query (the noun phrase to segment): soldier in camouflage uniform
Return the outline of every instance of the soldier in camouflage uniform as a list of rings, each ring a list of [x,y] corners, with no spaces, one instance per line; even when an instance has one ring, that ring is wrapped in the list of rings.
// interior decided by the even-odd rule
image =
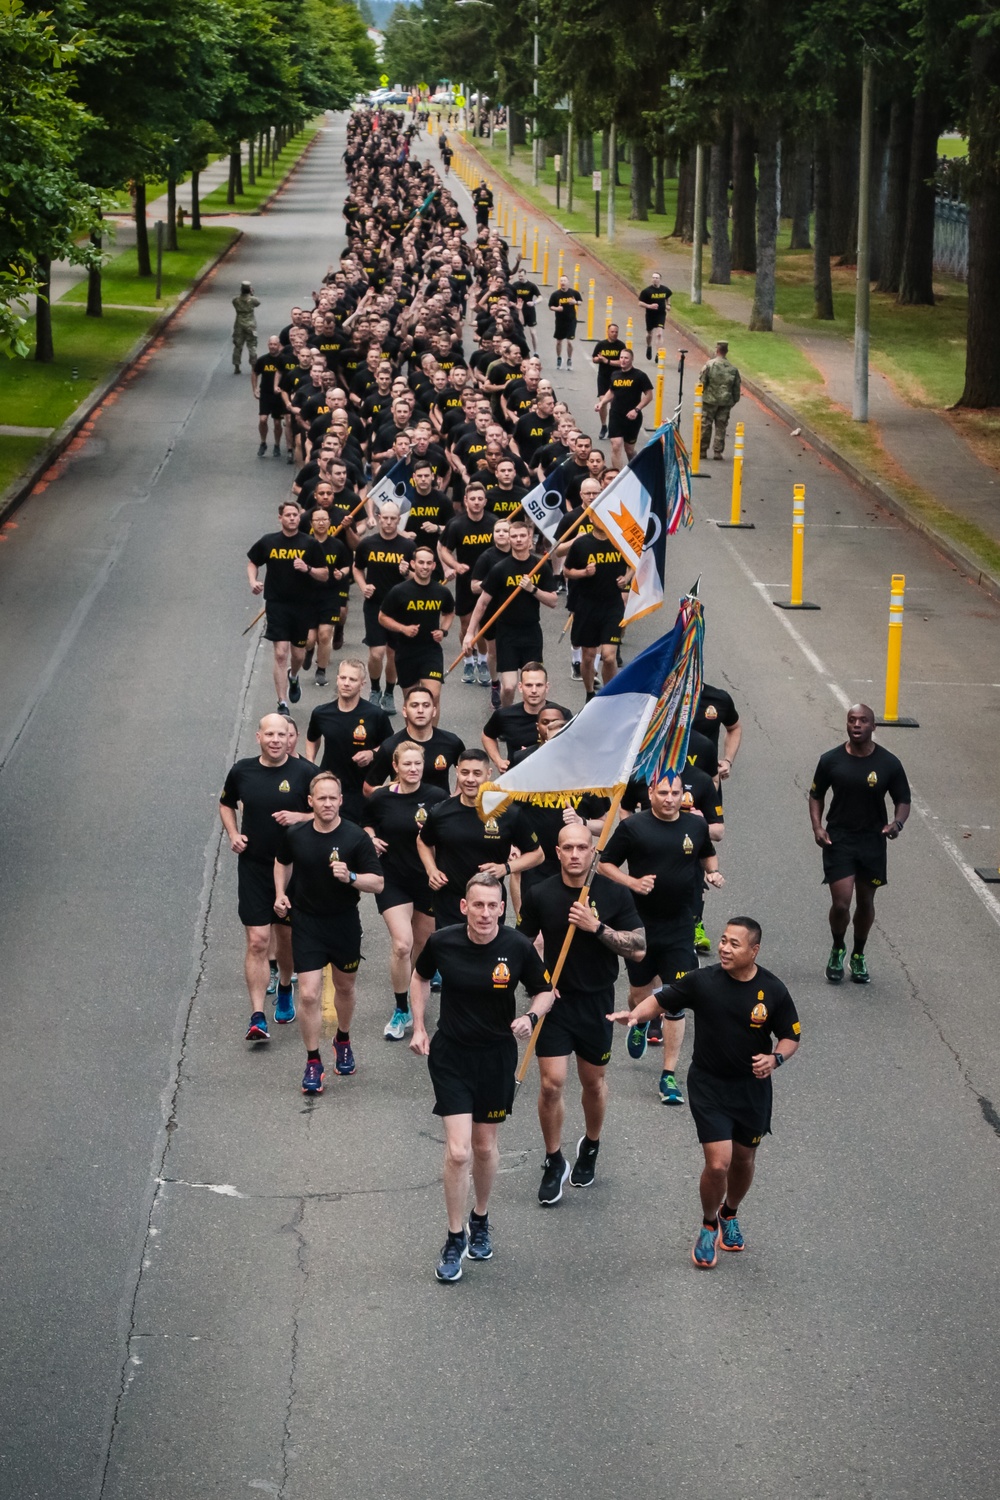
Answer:
[[[232,337],[234,373],[240,374],[243,345],[246,345],[252,371],[257,359],[257,347],[255,310],[261,303],[254,295],[251,284],[245,280],[241,285],[241,293],[231,301],[236,311]]]
[[[740,371],[728,361],[728,342],[721,341],[716,344],[716,355],[702,367],[699,380],[703,388],[703,414],[700,449],[701,458],[707,458],[710,439],[714,428],[713,458],[722,461],[726,433],[731,409],[739,401],[741,393]]]

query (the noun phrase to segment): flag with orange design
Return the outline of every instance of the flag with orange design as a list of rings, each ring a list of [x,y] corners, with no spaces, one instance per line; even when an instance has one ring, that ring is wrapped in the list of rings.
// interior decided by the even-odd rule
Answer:
[[[621,552],[630,567],[636,567],[641,556],[656,496],[665,494],[663,442],[654,440],[649,442],[629,464],[591,504],[589,510]]]

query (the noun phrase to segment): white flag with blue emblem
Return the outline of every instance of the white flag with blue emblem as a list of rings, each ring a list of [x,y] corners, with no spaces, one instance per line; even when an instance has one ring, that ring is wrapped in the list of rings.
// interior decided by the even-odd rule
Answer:
[[[551,542],[556,542],[558,525],[565,515],[566,483],[565,462],[553,469],[551,473],[522,499],[521,508],[539,531]]]

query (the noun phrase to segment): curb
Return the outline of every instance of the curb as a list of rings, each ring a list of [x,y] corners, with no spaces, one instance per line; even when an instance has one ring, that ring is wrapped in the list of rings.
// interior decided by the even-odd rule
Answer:
[[[1000,600],[1000,579],[985,569],[980,561],[915,514],[907,501],[867,471],[858,467],[805,422],[789,407],[753,380],[743,376],[743,387],[766,410],[791,429],[798,428],[801,440],[814,449],[858,488],[926,540],[964,576],[994,599]],[[464,140],[463,149],[476,160],[483,172],[499,176],[522,206],[534,214],[540,214],[557,230],[572,242],[574,235],[520,194],[517,182],[511,182],[481,156],[476,147]],[[600,268],[603,275],[634,299],[635,289],[588,247],[579,246],[580,263],[588,259]],[[710,351],[698,332],[684,323],[672,312],[667,316],[673,328],[706,356]]]
[[[62,456],[87,423],[94,417],[109,394],[124,383],[143,356],[193,298],[205,282],[241,241],[244,231],[238,228],[230,245],[213,259],[172,307],[163,311],[128,354],[66,420],[23,474],[13,481],[0,496],[0,521],[5,520],[25,502],[45,475]]]

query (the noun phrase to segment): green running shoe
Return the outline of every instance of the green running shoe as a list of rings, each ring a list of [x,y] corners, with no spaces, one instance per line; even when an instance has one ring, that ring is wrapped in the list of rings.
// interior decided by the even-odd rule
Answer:
[[[859,984],[870,984],[870,976],[867,966],[865,954],[856,952],[851,954],[850,963],[850,973],[852,982]]]
[[[825,972],[827,980],[832,983],[839,983],[843,980],[846,951],[845,947],[832,946]]]
[[[705,930],[703,923],[699,920],[695,925],[694,944],[696,952],[711,952],[711,942]]]

